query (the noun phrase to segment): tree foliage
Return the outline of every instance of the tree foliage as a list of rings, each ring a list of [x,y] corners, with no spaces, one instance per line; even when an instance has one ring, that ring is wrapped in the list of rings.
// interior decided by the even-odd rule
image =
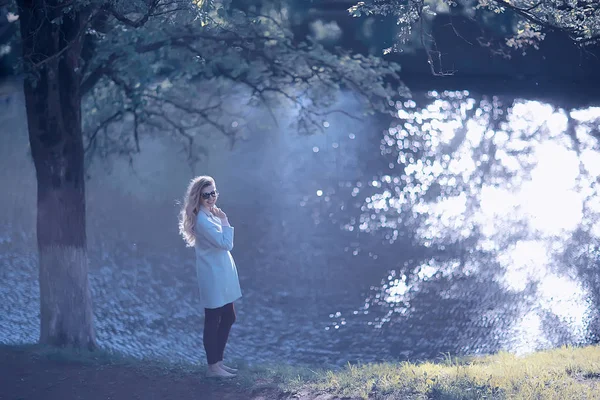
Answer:
[[[139,150],[139,137],[142,132],[172,132],[184,141],[190,158],[196,158],[198,137],[208,131],[221,132],[233,142],[243,127],[243,110],[232,103],[225,103],[227,93],[237,89],[236,100],[244,105],[269,107],[283,102],[298,111],[296,128],[305,134],[321,129],[328,113],[345,111],[330,109],[340,88],[348,90],[361,98],[369,111],[385,112],[390,99],[398,95],[399,67],[375,57],[356,55],[341,50],[329,51],[316,42],[296,40],[289,29],[289,18],[284,7],[277,7],[268,4],[243,11],[232,6],[231,2],[176,0],[139,0],[128,2],[114,2],[89,3],[94,7],[84,34],[82,86],[86,150],[130,154]],[[70,13],[71,7],[64,7],[63,12]]]
[[[600,2],[593,0],[369,0],[359,2],[349,9],[350,14],[357,18],[363,15],[376,15],[394,17],[399,27],[399,31],[396,44],[386,50],[386,52],[397,51],[414,35],[418,36],[423,46],[428,47],[432,40],[427,28],[427,20],[439,13],[457,12],[481,23],[483,21],[488,28],[494,25],[508,25],[508,31],[505,37],[505,44],[514,49],[524,49],[532,46],[537,48],[548,32],[555,31],[565,34],[575,43],[583,48],[596,44],[600,41]]]

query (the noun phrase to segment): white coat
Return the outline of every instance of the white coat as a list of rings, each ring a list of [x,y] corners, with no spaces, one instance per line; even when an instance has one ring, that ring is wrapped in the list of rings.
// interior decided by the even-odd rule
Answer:
[[[242,296],[236,265],[230,252],[233,248],[234,228],[230,226],[222,226],[220,219],[213,215],[208,215],[200,210],[196,221],[195,236],[196,269],[200,292],[201,306],[205,308],[219,308],[238,299]]]

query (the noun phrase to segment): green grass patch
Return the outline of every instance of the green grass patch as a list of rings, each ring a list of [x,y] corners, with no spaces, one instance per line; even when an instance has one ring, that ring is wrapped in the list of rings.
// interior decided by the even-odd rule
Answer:
[[[444,362],[404,363],[386,363],[349,366],[340,372],[328,372],[316,382],[308,383],[316,391],[351,397],[368,398],[439,399],[554,399],[560,400],[573,399],[600,399],[600,347],[595,346],[581,348],[565,347],[519,357],[506,353],[474,358],[457,359],[447,358]]]

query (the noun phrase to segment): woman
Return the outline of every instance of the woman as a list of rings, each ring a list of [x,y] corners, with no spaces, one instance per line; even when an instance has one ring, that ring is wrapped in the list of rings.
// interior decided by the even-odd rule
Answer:
[[[208,364],[207,377],[224,378],[235,377],[237,370],[223,364],[223,355],[231,327],[236,318],[233,302],[242,296],[236,267],[230,252],[233,248],[234,228],[230,225],[226,214],[216,206],[218,195],[214,179],[208,176],[200,176],[193,179],[189,184],[179,219],[179,230],[187,245],[195,248],[197,277],[199,282],[201,304],[205,310],[203,341]]]

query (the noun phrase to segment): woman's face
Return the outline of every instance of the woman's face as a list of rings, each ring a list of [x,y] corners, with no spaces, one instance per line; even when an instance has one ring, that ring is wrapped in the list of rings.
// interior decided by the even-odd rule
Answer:
[[[218,196],[218,192],[215,185],[211,184],[211,185],[204,187],[201,192],[201,197],[200,199],[201,205],[209,209],[215,206]]]

